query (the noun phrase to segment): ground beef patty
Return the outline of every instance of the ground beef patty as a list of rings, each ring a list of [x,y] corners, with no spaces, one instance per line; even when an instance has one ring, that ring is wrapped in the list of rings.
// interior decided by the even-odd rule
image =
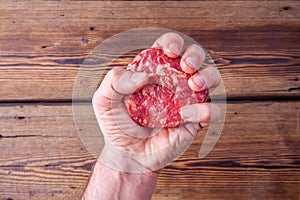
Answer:
[[[207,98],[208,94],[208,89],[201,92],[193,92],[188,85],[188,78],[192,75],[184,73],[180,66],[180,61],[181,57],[173,58],[168,57],[161,48],[153,48],[151,49],[147,49],[139,53],[129,65],[127,69],[136,72],[145,72],[150,74],[150,83],[145,86],[131,95],[124,98],[124,102],[131,117],[134,121],[143,126],[147,126],[153,128],[173,128],[178,127],[184,122],[180,115],[180,108],[186,105],[204,102]]]

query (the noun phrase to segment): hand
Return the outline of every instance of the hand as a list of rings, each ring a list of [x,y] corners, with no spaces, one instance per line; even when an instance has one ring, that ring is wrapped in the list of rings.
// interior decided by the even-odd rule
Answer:
[[[105,146],[100,157],[101,162],[106,165],[118,170],[128,172],[142,172],[155,171],[165,166],[174,159],[185,151],[192,142],[201,127],[207,125],[219,118],[220,112],[218,107],[210,103],[203,103],[190,105],[182,108],[182,118],[188,123],[180,126],[179,128],[170,128],[154,129],[140,126],[133,121],[129,115],[123,101],[124,96],[132,93],[144,85],[148,82],[148,74],[139,72],[133,72],[118,68],[110,70],[95,93],[93,99],[93,107],[100,127],[104,135],[105,141]],[[220,75],[217,69],[211,66],[205,68],[201,68],[205,58],[205,53],[202,48],[196,45],[191,45],[186,50],[181,59],[181,66],[184,71],[191,74],[195,73],[188,81],[190,88],[195,91],[200,91],[209,88],[210,92],[217,87],[220,81]],[[184,43],[183,39],[178,34],[172,33],[167,33],[158,38],[154,43],[152,47],[161,47],[169,57],[176,57],[181,53]]]

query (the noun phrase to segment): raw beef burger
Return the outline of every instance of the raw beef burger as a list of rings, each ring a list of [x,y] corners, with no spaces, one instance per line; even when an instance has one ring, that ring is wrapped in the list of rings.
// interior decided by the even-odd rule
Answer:
[[[163,50],[159,48],[153,48],[151,49],[147,49],[139,53],[129,65],[127,69],[137,72],[145,72],[150,74],[150,84],[145,85],[143,88],[124,99],[125,104],[132,119],[139,124],[143,126],[147,126],[153,128],[173,128],[178,127],[185,122],[181,119],[180,108],[186,105],[204,102],[207,98],[208,94],[208,90],[204,90],[203,92],[193,92],[188,85],[188,79],[191,75],[184,73],[180,66],[180,61],[181,57],[171,58],[164,54]]]

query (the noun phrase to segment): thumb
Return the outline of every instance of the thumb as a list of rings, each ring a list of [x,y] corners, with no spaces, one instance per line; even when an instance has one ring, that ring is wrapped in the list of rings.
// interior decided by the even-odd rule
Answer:
[[[97,107],[111,105],[112,100],[113,101],[118,102],[122,101],[124,95],[133,93],[133,92],[147,83],[149,78],[147,73],[141,72],[134,72],[120,68],[113,68],[113,69],[109,71],[103,80],[100,86],[95,93],[93,97],[93,105]]]
[[[117,68],[113,70],[112,88],[117,92],[124,95],[133,93],[135,91],[139,88],[146,84],[148,81],[148,74],[144,72],[134,72],[121,68]]]

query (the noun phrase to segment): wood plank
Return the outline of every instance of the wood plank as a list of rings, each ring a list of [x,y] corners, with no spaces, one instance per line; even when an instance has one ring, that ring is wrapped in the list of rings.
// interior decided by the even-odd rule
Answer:
[[[3,33],[9,35],[17,30],[19,32],[13,34],[40,33],[57,33],[60,29],[65,30],[60,34],[82,31],[88,32],[98,30],[109,30],[110,28],[122,30],[129,28],[136,28],[135,24],[154,26],[158,24],[175,29],[179,27],[183,29],[194,27],[194,30],[203,30],[228,29],[229,24],[231,28],[246,24],[251,26],[278,25],[298,25],[297,20],[299,20],[299,1],[271,1],[229,1],[225,2],[221,1],[204,1],[190,2],[186,1],[182,2],[162,1],[158,2],[148,1],[132,2],[112,1],[108,2],[86,1],[78,1],[70,3],[66,2],[35,2],[30,5],[25,1],[22,1],[17,4],[2,3],[0,7],[2,14]],[[27,22],[33,22],[29,28]],[[94,27],[94,29],[90,31],[90,27]],[[198,22],[201,16],[201,23]],[[209,11],[204,8],[209,8]],[[72,24],[68,22],[75,22]]]
[[[225,127],[217,144],[209,155],[203,159],[198,159],[197,155],[205,134],[205,130],[201,131],[192,145],[178,160],[163,170],[156,188],[153,199],[286,199],[297,199],[300,191],[300,149],[299,145],[300,139],[299,130],[300,102],[295,101],[285,102],[277,102],[229,102]],[[95,159],[83,146],[74,126],[71,104],[66,103],[52,104],[1,104],[0,111],[0,149],[1,153],[0,162],[0,199],[18,199],[21,194],[23,199],[78,199],[83,191],[86,184]],[[97,132],[98,128],[90,115],[90,104],[75,104],[81,108],[87,110],[86,120],[81,122],[83,124],[87,123],[90,130]]]
[[[264,98],[283,97],[300,98],[299,70],[300,34],[300,5],[299,1],[242,1],[238,1],[160,2],[153,1],[137,2],[76,1],[71,3],[56,1],[37,2],[30,4],[24,0],[16,4],[0,3],[0,10],[0,86],[0,101],[12,101],[25,100],[40,101],[71,100],[74,81],[80,65],[93,48],[106,38],[123,31],[135,28],[150,26],[170,28],[189,35],[202,44],[210,53],[214,59],[223,77],[227,93],[229,98]],[[90,95],[81,97],[89,99]]]
[[[300,80],[299,82],[300,72],[299,67],[300,59],[297,55],[291,53],[283,55],[276,53],[257,53],[250,54],[246,52],[233,53],[229,54],[225,52],[223,54],[213,52],[213,56],[221,73],[225,86],[228,98],[251,98],[264,97],[268,98],[277,97],[300,97]],[[74,83],[79,67],[74,65],[74,62],[78,62],[77,58],[63,58],[60,60],[56,58],[55,62],[48,66],[43,66],[39,63],[42,58],[38,57],[35,62],[34,59],[26,59],[35,67],[27,66],[22,66],[18,67],[10,65],[0,68],[0,80],[1,84],[0,95],[0,100],[60,100],[71,100],[74,87]],[[81,94],[80,99],[90,100],[95,90],[97,83],[106,67],[101,67],[105,64],[102,60],[102,65],[93,69],[93,71],[89,71],[84,78],[88,81],[80,87],[87,93]],[[120,58],[118,63],[113,66],[125,67],[133,58],[133,54]],[[59,62],[66,63],[59,66]],[[280,59],[279,63],[273,62]],[[7,61],[4,57],[3,62]]]

